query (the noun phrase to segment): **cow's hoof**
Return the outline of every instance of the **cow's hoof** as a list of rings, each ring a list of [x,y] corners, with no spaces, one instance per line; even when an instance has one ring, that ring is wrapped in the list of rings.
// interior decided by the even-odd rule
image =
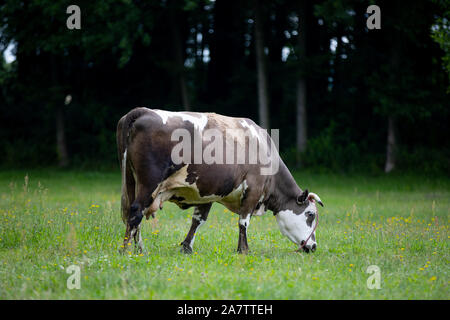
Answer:
[[[180,252],[183,253],[188,254],[192,254],[193,250],[188,244],[183,242],[181,245],[181,247]]]

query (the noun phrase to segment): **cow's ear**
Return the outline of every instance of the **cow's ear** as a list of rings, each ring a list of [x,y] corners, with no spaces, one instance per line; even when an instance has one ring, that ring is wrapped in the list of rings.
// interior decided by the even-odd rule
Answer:
[[[307,200],[308,196],[309,193],[307,189],[305,189],[297,198],[297,202],[298,204],[302,204]]]

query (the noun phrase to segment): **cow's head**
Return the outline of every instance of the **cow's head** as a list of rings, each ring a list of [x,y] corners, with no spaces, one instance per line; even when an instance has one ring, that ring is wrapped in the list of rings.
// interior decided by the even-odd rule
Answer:
[[[317,222],[317,211],[316,202],[323,206],[323,204],[318,196],[314,193],[309,193],[307,189],[299,195],[298,195],[296,199],[284,204],[285,209],[280,211],[276,215],[276,217],[281,233],[288,237],[291,241],[295,243],[306,252],[315,251],[317,246],[315,235],[315,229]]]

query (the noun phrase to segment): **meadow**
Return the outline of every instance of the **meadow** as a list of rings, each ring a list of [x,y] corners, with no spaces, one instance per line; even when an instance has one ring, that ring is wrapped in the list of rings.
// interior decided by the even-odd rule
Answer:
[[[307,188],[321,197],[325,207],[319,207],[320,223],[317,230],[317,250],[314,254],[296,253],[296,246],[281,234],[272,212],[252,218],[248,232],[250,252],[246,255],[236,254],[238,235],[238,216],[215,203],[206,223],[197,233],[193,255],[180,254],[180,245],[190,227],[193,209],[183,211],[169,203],[152,219],[143,222],[144,253],[138,254],[131,249],[124,254],[119,253],[125,228],[120,215],[120,172],[59,171],[61,170],[0,171],[0,299],[449,299],[449,254],[450,182],[448,178],[432,178],[411,175],[353,176],[296,172],[295,177],[302,189]],[[68,269],[72,264],[81,267],[80,289],[67,289]],[[367,279],[372,275],[366,272],[372,264],[380,269],[380,289],[368,289]]]

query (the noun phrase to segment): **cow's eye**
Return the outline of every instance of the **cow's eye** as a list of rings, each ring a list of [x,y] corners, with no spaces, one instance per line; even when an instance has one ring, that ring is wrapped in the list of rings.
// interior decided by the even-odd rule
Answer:
[[[305,214],[307,218],[312,220],[313,218],[314,220],[315,214],[313,212],[309,211],[305,213]]]

